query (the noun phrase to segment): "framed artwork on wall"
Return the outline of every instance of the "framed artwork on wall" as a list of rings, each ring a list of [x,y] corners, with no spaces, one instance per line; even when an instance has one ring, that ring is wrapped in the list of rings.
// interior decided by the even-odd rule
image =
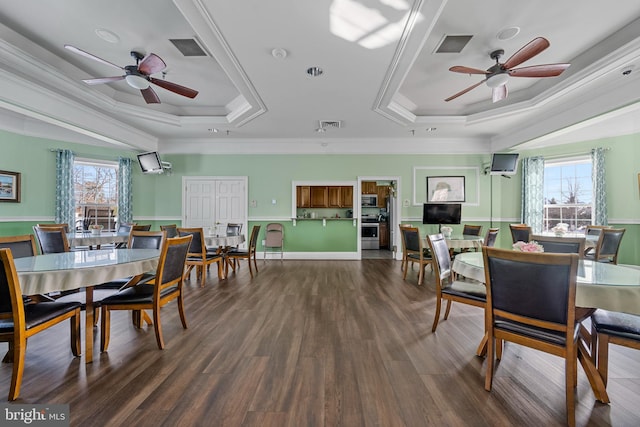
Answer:
[[[465,202],[465,176],[431,176],[427,178],[427,201],[432,202]]]
[[[17,172],[0,171],[0,202],[9,202],[20,203],[20,178],[21,174]]]

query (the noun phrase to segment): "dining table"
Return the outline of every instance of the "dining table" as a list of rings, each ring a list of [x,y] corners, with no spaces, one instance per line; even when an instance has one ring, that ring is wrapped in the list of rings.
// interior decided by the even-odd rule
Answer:
[[[212,249],[215,248],[216,252],[221,254],[224,256],[232,247],[236,247],[245,242],[245,236],[241,234],[225,235],[227,234],[205,234],[205,243],[208,249]],[[225,257],[224,263],[231,266],[233,271],[235,272],[235,264]],[[220,270],[222,275],[221,279],[226,279],[227,266],[226,268]]]
[[[105,231],[95,234],[89,231],[77,231],[73,232],[67,233],[67,239],[70,247],[87,247],[100,249],[101,245],[110,244],[126,243],[129,238],[129,232],[124,233]]]
[[[577,270],[576,285],[576,310],[587,315],[597,309],[640,315],[640,268],[580,259]],[[592,350],[586,343],[592,343],[590,333],[582,324],[580,330],[581,341],[578,350],[578,357],[587,375],[597,400],[604,403],[609,403],[606,386],[595,365]],[[456,255],[452,265],[452,270],[456,275],[480,282],[485,283],[484,261],[482,252],[467,252]],[[476,353],[480,357],[486,353],[486,333]]]
[[[93,343],[94,309],[93,292],[94,286],[114,280],[128,277],[132,277],[128,284],[133,285],[139,280],[143,273],[156,270],[159,260],[160,250],[154,249],[110,249],[56,253],[18,258],[14,260],[20,285],[23,295],[36,295],[80,289],[86,292],[85,335],[85,363],[91,363],[93,359]]]

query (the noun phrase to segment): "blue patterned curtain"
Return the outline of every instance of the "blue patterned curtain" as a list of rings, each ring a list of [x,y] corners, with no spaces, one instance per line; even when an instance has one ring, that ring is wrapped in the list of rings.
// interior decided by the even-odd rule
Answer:
[[[56,190],[55,213],[55,223],[67,223],[71,229],[75,229],[75,208],[74,185],[74,153],[69,150],[58,150],[56,153]]]
[[[599,225],[607,225],[608,220],[607,215],[606,195],[605,164],[605,149],[601,148],[596,148],[591,151],[592,169],[593,201],[593,209],[594,207],[593,218],[594,224]]]
[[[119,166],[117,183],[118,205],[118,224],[131,223],[133,218],[132,211],[132,160],[128,158],[119,158]]]
[[[544,157],[530,157],[522,159],[522,201],[521,212],[522,222],[529,225],[534,233],[538,233],[542,232],[543,225],[544,205]]]

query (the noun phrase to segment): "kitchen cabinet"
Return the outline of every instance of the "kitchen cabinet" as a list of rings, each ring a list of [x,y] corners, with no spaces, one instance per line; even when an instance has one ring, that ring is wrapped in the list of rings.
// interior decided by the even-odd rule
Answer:
[[[328,208],[328,187],[324,186],[311,186],[310,189],[311,208]]]
[[[381,249],[383,248],[388,249],[389,245],[389,234],[388,223],[386,222],[380,222],[379,225],[379,244]]]
[[[386,200],[390,193],[390,186],[378,186],[377,188],[378,202],[378,207],[382,208],[386,207]]]
[[[328,207],[333,208],[337,208],[341,207],[341,187],[337,186],[329,186],[328,189]]]
[[[340,187],[340,193],[341,203],[340,207],[347,208],[352,208],[353,206],[353,187],[351,186],[344,186]]]
[[[297,208],[311,208],[310,186],[296,186],[296,204]]]
[[[362,189],[362,194],[377,194],[377,185],[375,181],[362,181],[361,185]]]

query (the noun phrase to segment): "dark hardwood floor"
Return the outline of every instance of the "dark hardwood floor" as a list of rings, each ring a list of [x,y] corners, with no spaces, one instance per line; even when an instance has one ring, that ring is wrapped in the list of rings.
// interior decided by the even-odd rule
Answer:
[[[213,268],[205,288],[200,288],[194,274],[186,284],[186,311],[190,329],[183,331],[174,302],[161,310],[166,349],[158,351],[152,327],[132,328],[128,313],[113,312],[109,352],[95,355],[93,364],[85,365],[84,358],[73,358],[69,348],[67,323],[30,338],[19,403],[69,403],[72,426],[348,426],[551,426],[565,423],[564,366],[562,359],[507,343],[490,393],[483,388],[486,363],[474,354],[483,332],[483,312],[477,308],[454,304],[449,320],[441,322],[436,333],[430,333],[434,310],[433,273],[426,273],[426,285],[418,287],[416,269],[403,281],[398,260],[332,261],[271,261],[259,263],[260,272],[251,281],[246,263],[226,281],[219,281]],[[612,345],[609,384],[610,406],[596,402],[585,374],[579,369],[575,416],[579,426],[640,426],[640,352]],[[0,396],[7,397],[12,366],[4,363],[0,369]],[[99,335],[93,347],[99,350]]]

